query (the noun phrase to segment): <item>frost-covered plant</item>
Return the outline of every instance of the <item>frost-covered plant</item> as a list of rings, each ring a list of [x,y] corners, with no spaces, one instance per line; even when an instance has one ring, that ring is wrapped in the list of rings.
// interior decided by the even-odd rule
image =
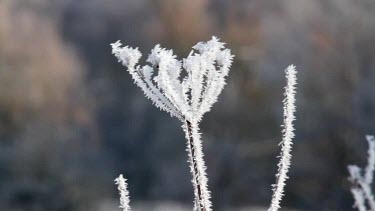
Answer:
[[[280,157],[280,161],[278,165],[278,172],[276,175],[276,182],[273,186],[273,194],[270,207],[267,211],[277,211],[280,207],[280,203],[284,192],[285,182],[288,178],[287,174],[291,163],[291,158],[292,140],[294,137],[294,131],[293,122],[295,119],[295,97],[297,80],[296,76],[297,72],[294,65],[290,65],[285,71],[286,75],[287,83],[284,94],[285,98],[283,102],[284,104],[284,115],[283,136],[282,140],[280,144],[282,147]]]
[[[142,90],[147,98],[151,99],[155,106],[167,112],[172,116],[177,117],[183,124],[183,129],[186,135],[187,143],[188,160],[190,164],[190,169],[193,177],[192,181],[194,188],[195,201],[194,210],[199,211],[211,211],[210,193],[207,186],[206,167],[203,158],[202,143],[199,130],[199,123],[206,112],[210,111],[212,104],[216,102],[225,84],[225,78],[228,74],[232,63],[233,56],[229,49],[224,49],[224,43],[220,42],[218,38],[213,37],[209,42],[200,42],[194,46],[188,57],[181,61],[177,59],[172,50],[167,50],[156,45],[149,55],[147,61],[150,65],[140,66],[136,66],[141,56],[140,50],[126,46],[122,47],[120,40],[112,44],[112,52],[124,66],[126,66],[134,81]],[[127,197],[121,197],[127,199],[123,202],[128,202]],[[129,207],[125,205],[121,204],[122,207]]]
[[[128,211],[132,210],[130,208],[129,202],[130,204],[129,193],[127,189],[127,185],[126,180],[121,173],[118,178],[115,179],[115,184],[118,185],[118,188],[120,196],[120,208],[124,209],[122,210],[124,211]]]
[[[360,211],[366,211],[368,206],[370,211],[375,211],[375,203],[374,196],[371,189],[371,185],[373,180],[373,176],[375,168],[375,140],[374,136],[367,135],[366,138],[369,146],[368,149],[367,167],[363,170],[356,165],[349,165],[348,170],[350,174],[349,180],[351,181],[352,185],[351,191],[354,198],[355,202],[354,206]],[[367,201],[367,206],[366,204]]]

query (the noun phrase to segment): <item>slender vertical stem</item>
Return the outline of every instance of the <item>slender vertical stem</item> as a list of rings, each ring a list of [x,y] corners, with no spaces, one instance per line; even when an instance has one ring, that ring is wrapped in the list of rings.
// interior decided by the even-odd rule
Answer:
[[[295,97],[297,80],[296,76],[297,72],[294,65],[290,65],[285,71],[286,73],[287,83],[284,94],[285,98],[283,102],[284,104],[284,118],[283,139],[281,143],[281,148],[280,160],[278,166],[278,172],[276,175],[276,182],[273,186],[273,194],[271,202],[270,207],[267,211],[278,211],[280,207],[280,203],[284,194],[285,183],[288,178],[287,174],[289,170],[291,162],[291,153],[294,135],[294,129],[293,122],[295,119]]]
[[[188,120],[185,120],[185,128],[187,143],[187,150],[189,155],[189,159],[190,167],[193,178],[192,182],[194,187],[195,197],[195,210],[200,211],[210,211],[210,208],[209,193],[207,189],[207,182],[204,163],[203,158],[203,154],[198,131],[198,125],[193,123]]]

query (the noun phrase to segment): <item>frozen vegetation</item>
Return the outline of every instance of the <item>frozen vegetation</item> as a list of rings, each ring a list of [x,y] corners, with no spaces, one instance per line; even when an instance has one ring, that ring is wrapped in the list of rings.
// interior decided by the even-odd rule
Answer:
[[[368,152],[367,165],[365,169],[361,169],[358,165],[349,165],[348,168],[350,175],[349,181],[350,180],[352,184],[351,192],[355,201],[354,206],[360,211],[365,211],[369,210],[371,211],[375,211],[375,202],[374,197],[371,186],[373,181],[373,176],[375,168],[375,140],[374,136],[366,135],[366,139],[368,143]]]
[[[111,44],[112,52],[127,69],[134,81],[155,106],[168,113],[173,117],[177,117],[182,123],[182,127],[186,134],[188,158],[191,172],[195,198],[194,205],[194,211],[208,211],[212,210],[210,191],[208,189],[205,163],[203,157],[202,143],[199,128],[199,123],[205,113],[209,111],[218,98],[225,84],[225,79],[229,72],[233,57],[229,49],[225,49],[224,44],[216,36],[207,42],[200,42],[194,46],[188,57],[180,61],[176,57],[171,50],[167,50],[157,45],[151,52],[147,60],[149,64],[142,67],[136,65],[143,54],[137,48],[123,47],[120,41]],[[287,80],[284,96],[284,119],[283,138],[280,144],[282,148],[281,152],[278,172],[276,176],[276,181],[269,211],[275,211],[279,209],[284,190],[285,182],[288,178],[287,174],[291,161],[292,140],[294,136],[294,129],[293,125],[295,109],[296,70],[294,65],[290,65],[285,71]],[[125,211],[130,210],[126,180],[121,175],[116,180],[120,194],[120,207]]]

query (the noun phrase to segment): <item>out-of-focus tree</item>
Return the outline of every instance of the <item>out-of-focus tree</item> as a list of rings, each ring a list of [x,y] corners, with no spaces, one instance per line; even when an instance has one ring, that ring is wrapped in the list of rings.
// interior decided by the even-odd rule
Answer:
[[[31,1],[27,4],[17,0],[2,0],[0,4],[0,137],[1,170],[0,177],[0,209],[5,210],[26,207],[31,210],[70,210],[74,207],[82,206],[82,202],[94,199],[98,191],[88,190],[95,188],[93,180],[85,179],[93,168],[88,166],[94,157],[99,145],[93,113],[95,106],[85,85],[85,66],[72,46],[65,43],[59,31],[57,23],[53,18],[49,19],[43,16],[43,1]]]

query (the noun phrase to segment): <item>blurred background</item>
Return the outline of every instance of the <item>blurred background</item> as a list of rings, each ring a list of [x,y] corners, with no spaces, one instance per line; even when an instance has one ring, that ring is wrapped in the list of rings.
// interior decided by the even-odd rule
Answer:
[[[290,64],[296,64],[298,71],[298,82],[296,134],[290,178],[287,183],[282,210],[353,210],[346,166],[350,164],[365,165],[367,145],[364,135],[375,133],[375,0],[231,0],[44,0],[0,0],[0,211],[82,211],[86,210],[103,211],[119,210],[117,191],[113,181],[122,172],[128,179],[134,210],[183,211],[192,209],[193,193],[185,148],[185,141],[180,122],[155,108],[133,83],[130,76],[111,54],[110,43],[120,40],[126,45],[138,47],[145,56],[155,44],[160,43],[163,47],[175,49],[175,53],[181,58],[188,54],[190,47],[199,41],[209,40],[212,35],[218,36],[236,56],[225,89],[210,113],[206,114],[202,124],[202,129],[210,189],[215,210],[244,211],[267,210],[271,197],[271,184],[274,184],[281,136],[283,88],[285,84],[284,69]]]

